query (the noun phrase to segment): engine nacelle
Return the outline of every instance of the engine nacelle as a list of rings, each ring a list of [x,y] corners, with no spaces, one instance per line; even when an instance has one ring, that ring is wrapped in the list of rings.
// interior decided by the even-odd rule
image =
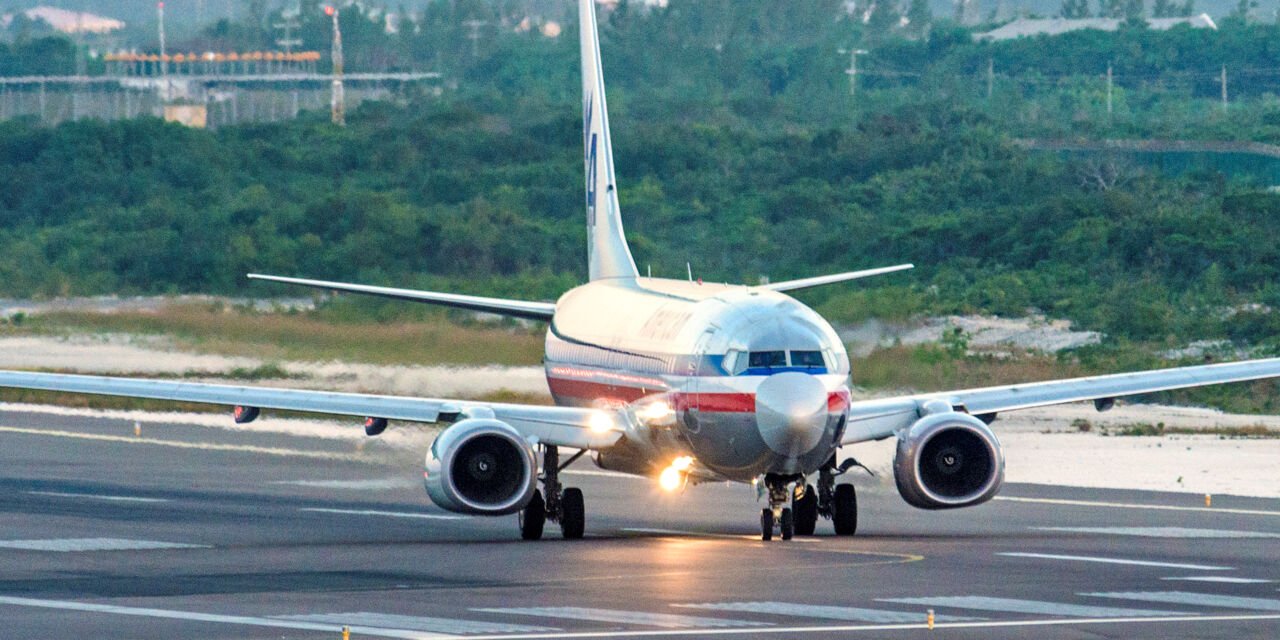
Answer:
[[[1004,476],[1004,461],[999,441],[986,423],[970,415],[953,411],[945,411],[923,417],[913,424],[899,440],[894,463],[894,475],[899,492],[905,501],[915,507],[926,509],[944,509],[976,505],[991,499],[1001,487]]]
[[[537,482],[537,462],[533,446],[508,424],[492,418],[473,418],[460,421],[445,429],[433,442],[426,455],[424,480],[427,493],[435,504],[450,511],[484,515],[502,515],[516,512],[524,508],[532,498]]]

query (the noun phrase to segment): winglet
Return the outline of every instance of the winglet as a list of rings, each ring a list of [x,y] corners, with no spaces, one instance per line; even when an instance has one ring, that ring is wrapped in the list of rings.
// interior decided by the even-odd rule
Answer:
[[[899,265],[807,278],[760,285],[761,288],[777,291],[790,291],[862,278],[915,268],[913,264],[908,263]]]
[[[591,281],[608,278],[637,278],[638,273],[625,239],[616,189],[610,133],[595,11],[595,0],[579,0],[581,57],[583,87],[584,155],[585,162],[589,276]]]

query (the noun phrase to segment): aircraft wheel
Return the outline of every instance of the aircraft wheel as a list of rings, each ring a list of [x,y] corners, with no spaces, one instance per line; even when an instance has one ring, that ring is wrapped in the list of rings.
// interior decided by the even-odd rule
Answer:
[[[561,503],[561,516],[560,521],[563,537],[567,539],[579,539],[583,537],[585,520],[585,510],[582,491],[577,488],[566,488],[563,492]]]
[[[760,520],[762,533],[762,540],[767,541],[771,540],[772,538],[774,526],[774,519],[772,509],[768,508],[762,509]]]
[[[794,533],[794,519],[792,509],[787,508],[781,510],[780,523],[781,536],[782,540],[791,540]]]
[[[818,503],[816,491],[812,485],[808,485],[805,489],[803,497],[798,499],[793,498],[792,505],[792,511],[794,515],[794,523],[795,535],[804,536],[810,536],[814,534],[818,517]]]
[[[545,505],[541,492],[536,489],[528,505],[518,513],[518,519],[522,540],[537,540],[541,538],[546,520]]]
[[[841,484],[836,486],[834,496],[832,518],[836,534],[843,536],[853,535],[857,527],[857,505],[855,487],[851,484]]]

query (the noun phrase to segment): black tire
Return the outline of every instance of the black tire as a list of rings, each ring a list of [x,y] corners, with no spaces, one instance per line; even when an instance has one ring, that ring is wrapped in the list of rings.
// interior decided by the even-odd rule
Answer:
[[[855,488],[852,484],[841,484],[835,487],[832,518],[836,535],[849,536],[855,533],[857,526],[857,504]]]
[[[812,485],[808,485],[805,489],[804,496],[799,499],[792,499],[792,510],[794,515],[795,535],[804,536],[812,536],[815,532],[818,515],[818,504],[816,491]]]
[[[585,521],[585,509],[582,491],[577,488],[566,488],[563,492],[561,503],[561,514],[560,521],[563,537],[567,539],[579,539],[583,537]]]
[[[539,540],[542,536],[546,518],[545,504],[540,491],[535,489],[533,497],[527,506],[517,514],[522,540]]]
[[[780,520],[780,528],[782,541],[791,540],[794,534],[794,520],[792,508],[784,508],[781,513]]]
[[[774,519],[772,510],[769,508],[764,508],[761,513],[760,522],[761,522],[762,538],[763,541],[768,541],[772,539],[774,524]]]

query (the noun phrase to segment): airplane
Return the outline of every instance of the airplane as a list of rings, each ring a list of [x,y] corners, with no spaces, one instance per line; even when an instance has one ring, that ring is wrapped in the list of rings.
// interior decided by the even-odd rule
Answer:
[[[540,539],[547,521],[557,522],[565,539],[582,538],[586,524],[583,492],[561,484],[561,471],[586,455],[601,469],[653,478],[667,491],[714,480],[753,483],[768,502],[760,511],[761,538],[813,535],[819,517],[831,520],[836,535],[854,535],[858,522],[855,485],[836,481],[859,464],[853,458],[837,461],[840,447],[895,437],[894,478],[902,499],[920,509],[949,509],[982,504],[996,495],[1004,480],[1004,455],[991,423],[1004,411],[1091,400],[1100,412],[1111,408],[1118,397],[1196,386],[1280,377],[1280,358],[1256,360],[855,401],[851,398],[849,356],[830,323],[787,293],[909,269],[909,264],[750,286],[640,276],[626,243],[617,195],[594,0],[580,0],[588,281],[549,303],[252,274],[248,278],[444,306],[546,322],[545,373],[556,407],[0,370],[0,386],[229,405],[237,423],[251,422],[266,408],[362,417],[369,437],[383,432],[391,421],[447,424],[425,453],[424,485],[431,502],[448,511],[489,516],[516,514],[521,538]]]

